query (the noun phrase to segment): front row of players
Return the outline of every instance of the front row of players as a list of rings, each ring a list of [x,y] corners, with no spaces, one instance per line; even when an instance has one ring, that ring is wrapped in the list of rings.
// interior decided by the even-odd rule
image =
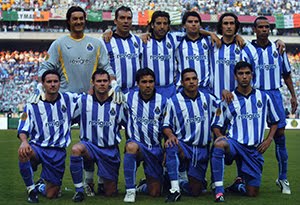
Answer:
[[[215,200],[219,202],[224,201],[223,175],[224,165],[235,160],[240,171],[243,175],[243,179],[237,186],[230,187],[250,196],[256,196],[259,190],[263,165],[263,154],[271,144],[279,118],[269,97],[265,92],[252,88],[251,83],[253,72],[251,65],[245,62],[238,62],[233,70],[238,84],[236,89],[232,92],[233,100],[229,103],[217,101],[215,97],[207,92],[199,91],[197,74],[194,69],[185,69],[181,74],[182,91],[168,100],[162,95],[155,92],[155,77],[153,71],[147,68],[141,69],[137,72],[136,77],[138,88],[126,94],[126,102],[120,105],[113,102],[108,94],[110,86],[110,76],[105,70],[97,70],[92,77],[92,82],[94,91],[94,95],[81,95],[58,92],[60,85],[60,76],[55,70],[47,70],[42,77],[42,83],[45,90],[45,100],[41,100],[36,104],[27,104],[19,123],[18,134],[21,144],[18,151],[20,172],[28,191],[28,201],[32,203],[38,203],[38,192],[50,199],[59,197],[65,166],[66,148],[71,142],[70,130],[72,122],[78,122],[80,126],[80,142],[74,145],[71,150],[70,163],[70,170],[76,191],[72,201],[79,202],[84,200],[83,165],[88,159],[96,162],[98,169],[98,174],[104,181],[104,192],[106,196],[112,196],[117,194],[118,177],[120,162],[119,144],[121,140],[120,129],[123,124],[125,128],[127,141],[126,142],[124,158],[124,174],[126,189],[125,202],[135,202],[136,194],[136,170],[139,164],[143,161],[144,170],[148,192],[152,197],[160,196],[163,182],[163,165],[165,165],[170,182],[170,190],[165,202],[173,202],[179,200],[183,191],[193,196],[197,196],[206,190],[207,183],[205,177],[210,155],[211,129],[216,137],[211,153],[212,177],[215,187]],[[37,187],[33,180],[33,173],[42,163],[41,180]],[[187,180],[179,180],[179,167],[183,167],[187,172]],[[270,131],[264,140],[265,121],[270,124]],[[226,137],[222,132],[224,126],[228,126]],[[161,144],[161,139],[164,135],[165,139],[164,149]]]

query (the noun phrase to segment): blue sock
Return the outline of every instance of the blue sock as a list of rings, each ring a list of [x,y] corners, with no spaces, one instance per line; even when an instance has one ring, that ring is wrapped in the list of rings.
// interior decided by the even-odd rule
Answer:
[[[178,146],[174,146],[172,147],[167,147],[166,150],[166,165],[169,177],[171,181],[174,180],[178,180],[179,165],[179,161],[177,153],[178,153]]]
[[[223,181],[224,173],[224,149],[217,148],[215,147],[213,152],[212,155],[211,163],[212,167],[212,173],[214,178],[215,188],[216,188],[215,193],[224,193]],[[219,184],[220,183],[222,184]]]
[[[80,156],[71,156],[70,159],[70,170],[74,185],[75,185],[75,188],[76,192],[82,192],[84,191],[83,186],[83,181],[82,183],[83,177],[83,158]]]
[[[26,161],[28,162],[19,162],[19,165],[20,173],[27,188],[28,187],[34,185],[33,176],[33,172],[30,161]]]
[[[181,192],[186,195],[192,196],[191,191],[189,184],[189,182],[187,181],[181,181],[179,184]]]
[[[136,154],[132,154],[126,153],[124,155],[124,175],[125,179],[126,189],[130,189],[135,188],[136,182],[136,168],[137,170],[136,163]]]
[[[287,179],[287,175],[288,161],[288,153],[286,147],[285,137],[283,134],[282,136],[276,137],[274,139],[276,147],[275,148],[276,160],[277,158],[279,169],[279,179]]]

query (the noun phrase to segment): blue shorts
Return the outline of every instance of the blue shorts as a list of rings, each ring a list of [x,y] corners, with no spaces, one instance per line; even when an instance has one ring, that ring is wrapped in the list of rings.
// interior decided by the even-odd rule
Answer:
[[[134,140],[130,139],[125,143],[134,142],[139,145],[139,149],[142,155],[142,159],[138,159],[137,164],[139,164],[143,160],[144,174],[150,176],[160,181],[164,180],[163,179],[163,165],[162,167],[163,159],[163,150],[161,146],[159,145],[154,146],[150,147],[149,146]]]
[[[49,182],[60,187],[62,183],[62,179],[64,174],[65,168],[66,150],[63,148],[58,148],[46,147],[48,148],[38,146],[31,143],[30,144],[35,154],[37,161],[38,164],[42,164],[41,178],[42,178],[48,182]]]
[[[116,182],[118,181],[119,170],[120,166],[120,154],[118,146],[115,146],[107,148],[100,147],[96,145],[91,142],[81,141],[82,144],[84,144],[88,151],[90,157],[92,161],[93,161],[97,164],[98,168],[98,170],[97,175],[105,179],[112,180]]]
[[[193,177],[200,181],[205,181],[205,177],[208,165],[209,157],[209,145],[200,147],[196,146],[188,145],[185,143],[179,140],[179,147],[183,150],[184,154],[184,156],[188,161],[188,167],[186,167],[188,171],[188,175]]]
[[[166,97],[166,98],[170,98],[174,95],[176,95],[176,88],[175,84],[169,84],[171,85],[161,86],[155,86],[156,92]]]
[[[227,141],[230,147],[230,152],[226,154],[225,155],[225,164],[227,165],[231,165],[234,160],[235,160],[239,170],[241,171],[242,175],[242,176],[245,180],[246,185],[252,186],[259,187],[261,183],[262,172],[263,168],[264,160],[263,155],[258,152],[256,147],[252,146],[243,145],[238,142],[237,141],[230,138]]]
[[[274,105],[276,111],[279,116],[280,120],[278,124],[278,128],[283,128],[285,127],[287,123],[286,122],[286,116],[283,104],[282,94],[281,96],[280,90],[276,89],[278,90],[264,90],[270,97]],[[268,126],[270,127],[270,125],[268,122]]]

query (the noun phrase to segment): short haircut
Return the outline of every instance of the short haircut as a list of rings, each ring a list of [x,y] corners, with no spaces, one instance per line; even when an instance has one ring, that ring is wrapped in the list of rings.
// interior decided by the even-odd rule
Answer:
[[[139,83],[139,81],[140,81],[142,77],[147,76],[149,75],[153,77],[153,78],[155,82],[155,75],[153,71],[149,68],[145,67],[146,68],[139,69],[136,73],[136,74],[135,78],[137,83]]]
[[[92,81],[96,80],[95,79],[95,76],[98,75],[105,75],[105,73],[108,77],[108,80],[110,80],[110,76],[108,72],[106,70],[102,69],[97,69],[92,75]]]
[[[122,6],[118,8],[117,9],[115,12],[115,19],[117,19],[119,14],[117,13],[120,11],[125,11],[125,12],[129,11],[131,14],[131,16],[133,16],[131,8],[124,6]]]
[[[234,68],[234,74],[236,75],[238,70],[242,69],[240,68],[244,68],[248,67],[251,71],[252,73],[253,71],[253,69],[251,64],[247,62],[243,61],[241,61],[237,63]]]
[[[198,78],[198,76],[196,70],[192,68],[188,68],[184,69],[181,73],[181,80],[183,80],[184,75],[187,73],[191,72],[195,73]]]
[[[267,18],[264,16],[260,16],[256,18],[254,22],[254,27],[257,27],[257,21],[262,20],[267,20],[268,22],[268,18]]]
[[[154,25],[155,22],[157,18],[162,17],[166,17],[168,21],[169,26],[171,22],[170,20],[170,16],[169,13],[168,13],[164,11],[155,11],[152,16],[151,19],[150,24],[149,22],[150,27],[149,28],[149,32],[152,32],[153,30],[151,26]]]
[[[41,79],[44,84],[46,76],[50,74],[57,75],[59,80],[60,81],[61,81],[61,77],[59,73],[58,72],[58,71],[51,69],[50,70],[46,70],[42,75]]]
[[[221,15],[218,22],[217,23],[217,33],[221,35],[223,34],[222,31],[222,22],[225,17],[230,16],[234,18],[235,20],[235,28],[236,26],[235,35],[238,31],[240,26],[240,23],[237,16],[233,13],[225,13]]]
[[[86,14],[85,12],[81,7],[77,6],[73,6],[69,8],[66,14],[66,18],[67,28],[70,32],[70,26],[69,22],[71,18],[72,13],[75,12],[82,12],[84,15],[85,20],[86,18]]]
[[[197,17],[199,21],[200,26],[202,23],[201,17],[200,17],[199,13],[198,13],[195,11],[188,11],[186,12],[185,12],[182,18],[182,24],[183,26],[186,22],[189,16]]]

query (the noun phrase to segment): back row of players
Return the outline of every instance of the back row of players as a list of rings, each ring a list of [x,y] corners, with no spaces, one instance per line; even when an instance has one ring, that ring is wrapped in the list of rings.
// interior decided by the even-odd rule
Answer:
[[[263,159],[261,155],[271,143],[273,137],[276,144],[276,156],[279,167],[279,175],[276,181],[285,195],[291,193],[287,179],[287,154],[284,135],[285,117],[280,90],[282,76],[291,94],[292,113],[297,109],[297,102],[291,78],[291,70],[285,51],[279,52],[275,43],[268,40],[270,26],[267,17],[258,17],[253,24],[257,39],[246,43],[240,47],[236,45],[236,35],[239,25],[236,15],[229,13],[222,14],[218,23],[218,33],[222,35],[220,47],[213,45],[208,33],[201,30],[201,19],[197,12],[186,12],[181,22],[186,32],[169,33],[170,19],[168,13],[161,11],[154,12],[150,25],[150,40],[144,43],[136,36],[130,33],[132,22],[132,13],[130,8],[122,6],[116,10],[115,19],[116,28],[108,42],[85,36],[84,32],[86,13],[79,7],[71,7],[67,13],[67,24],[71,35],[55,40],[48,51],[49,57],[42,66],[39,73],[46,91],[46,95],[40,99],[35,97],[35,103],[28,104],[21,118],[19,129],[19,136],[22,141],[19,152],[21,174],[27,187],[30,202],[38,202],[35,185],[32,180],[32,172],[38,163],[42,163],[46,170],[41,176],[46,182],[46,188],[41,191],[50,198],[57,197],[64,169],[65,148],[70,142],[70,124],[73,117],[79,118],[81,143],[73,146],[70,167],[76,190],[73,200],[80,201],[84,200],[82,177],[82,161],[87,170],[86,181],[93,188],[91,163],[96,161],[100,178],[106,195],[116,194],[119,160],[117,145],[120,140],[118,128],[114,127],[115,123],[125,122],[127,140],[124,158],[124,171],[126,186],[125,202],[135,202],[135,171],[140,161],[144,159],[144,167],[149,195],[156,196],[160,194],[162,170],[162,150],[160,144],[161,132],[166,136],[166,165],[171,183],[171,189],[166,201],[177,201],[181,195],[178,178],[178,162],[180,158],[187,160],[182,169],[188,173],[188,181],[181,183],[181,189],[193,195],[199,195],[206,187],[205,175],[208,161],[211,123],[215,115],[214,133],[217,138],[212,156],[212,181],[215,187],[216,201],[224,201],[222,166],[223,157],[229,147],[236,152],[228,156],[241,155],[241,160],[237,162],[238,177],[233,187],[237,184],[246,187],[242,191],[251,196],[257,195],[260,184]],[[70,95],[56,94],[56,98],[47,99],[47,90],[44,83],[48,82],[49,92],[54,94],[55,82],[60,81],[60,92],[70,91],[77,93],[92,91],[93,95],[82,95],[76,103]],[[271,128],[267,140],[263,140],[263,130],[267,114]],[[47,81],[47,76],[57,75],[46,70],[56,70],[59,78]],[[111,94],[106,86],[110,81],[115,102],[110,99]],[[54,158],[49,148],[63,153]],[[248,167],[242,162],[256,159]],[[225,101],[218,105],[217,99],[222,99],[222,90]],[[248,156],[254,150],[258,157]],[[247,150],[242,150],[238,145],[246,145]],[[101,72],[96,69],[106,69],[107,74]],[[227,128],[227,137],[222,136]],[[30,146],[26,141],[30,136]],[[91,88],[90,80],[93,73],[92,84]],[[123,98],[121,90],[127,95]],[[242,60],[249,62],[237,63]]]

